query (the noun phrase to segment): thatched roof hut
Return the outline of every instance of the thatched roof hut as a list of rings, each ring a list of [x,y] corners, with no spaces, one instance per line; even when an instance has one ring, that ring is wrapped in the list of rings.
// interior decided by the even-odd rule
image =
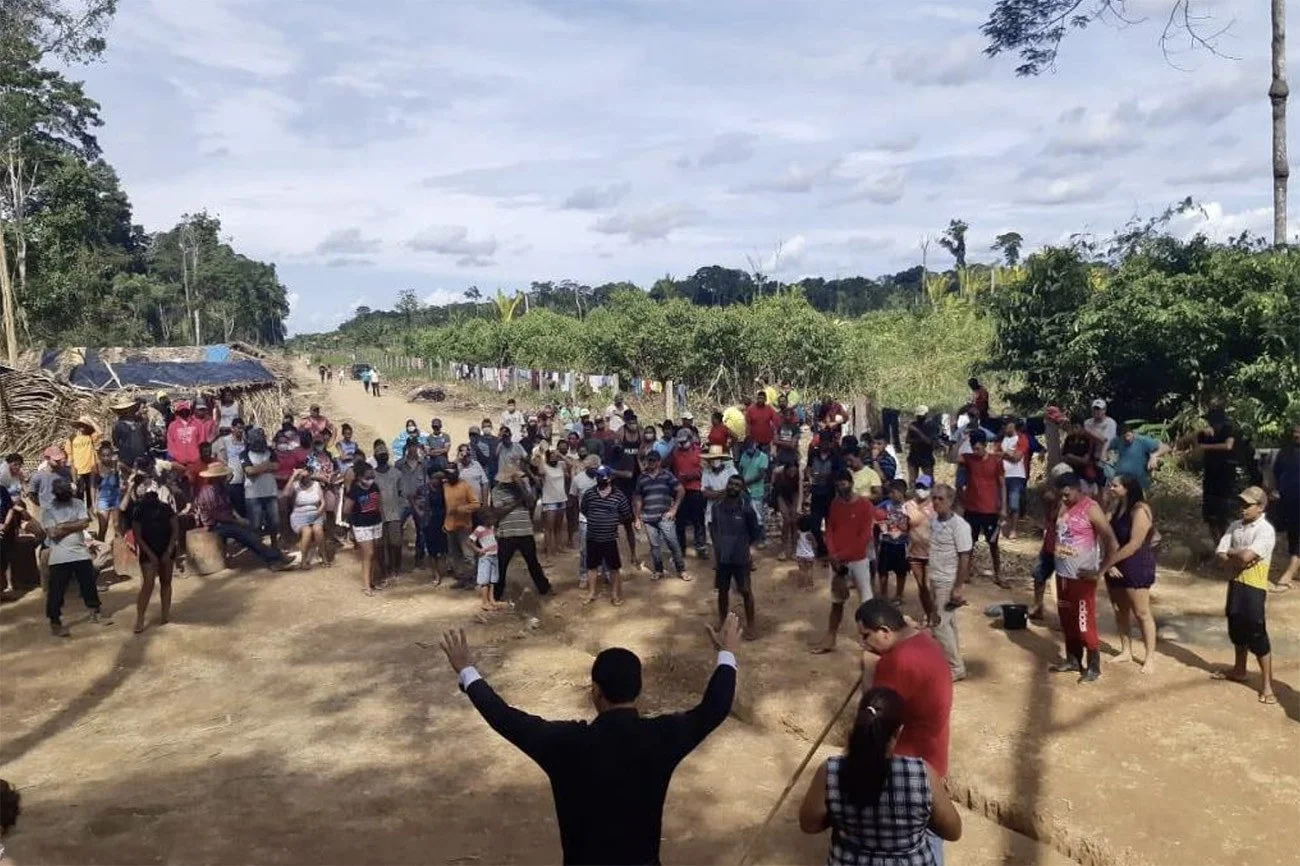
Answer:
[[[275,425],[289,405],[288,393],[293,384],[289,366],[248,345],[236,344],[201,347],[116,348],[70,348],[26,353],[22,370],[0,367],[0,453],[16,451],[31,455],[68,436],[71,423],[82,414],[96,417],[106,432],[114,418],[109,406],[124,396],[152,401],[160,390],[176,399],[205,395],[229,388],[242,403],[244,414],[264,425]]]

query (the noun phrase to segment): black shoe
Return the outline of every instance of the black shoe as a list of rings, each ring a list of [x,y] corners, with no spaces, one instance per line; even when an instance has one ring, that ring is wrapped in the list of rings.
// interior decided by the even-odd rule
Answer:
[[[1082,674],[1079,680],[1080,683],[1090,683],[1096,681],[1100,676],[1100,650],[1088,650],[1087,655],[1088,659],[1087,668]]]
[[[57,622],[51,621],[50,626],[51,634],[56,637],[62,638],[66,638],[70,637],[70,631],[67,626]]]
[[[1080,673],[1084,670],[1082,662],[1078,657],[1072,656],[1067,656],[1064,660],[1053,664],[1049,666],[1048,671],[1054,673]]]

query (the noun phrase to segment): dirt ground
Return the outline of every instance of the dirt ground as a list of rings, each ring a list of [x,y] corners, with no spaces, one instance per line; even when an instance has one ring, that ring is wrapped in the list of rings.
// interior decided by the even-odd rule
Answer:
[[[38,592],[0,610],[0,774],[23,790],[25,813],[7,844],[17,863],[550,863],[560,859],[550,792],[541,770],[490,731],[459,692],[441,654],[428,648],[445,627],[466,626],[481,671],[514,704],[550,718],[590,715],[586,680],[594,653],[615,643],[638,651],[646,666],[645,712],[683,709],[697,699],[713,663],[704,628],[714,604],[709,580],[651,582],[643,573],[628,583],[626,606],[580,606],[574,555],[559,557],[548,569],[558,592],[541,606],[535,629],[519,613],[482,618],[471,598],[411,574],[372,600],[362,595],[359,571],[345,551],[335,568],[273,575],[245,564],[228,572],[178,581],[172,624],[131,635],[135,582],[115,584],[104,596],[113,627],[91,626],[74,596],[66,604],[72,640],[49,638]],[[1209,681],[1208,671],[1232,658],[1221,614],[1222,575],[1162,570],[1154,601],[1162,637],[1155,673],[1110,664],[1092,688],[1044,672],[1060,641],[1051,629],[1003,632],[980,613],[990,602],[1027,597],[1029,561],[1037,542],[1006,544],[1021,589],[1009,594],[978,581],[959,623],[971,678],[956,687],[951,781],[967,805],[965,838],[949,848],[949,862],[960,864],[1170,863],[1291,864],[1300,845],[1300,750],[1296,750],[1300,703],[1300,602],[1293,593],[1269,601],[1281,707],[1261,707],[1249,687]],[[823,626],[828,593],[795,589],[790,567],[763,556],[755,577],[761,637],[740,652],[740,687],[733,716],[679,768],[668,798],[662,855],[666,863],[734,863],[857,674],[849,626],[837,654],[812,657],[805,648]],[[435,404],[410,405],[394,393],[372,399],[352,382],[322,392],[334,418],[351,420],[362,442],[394,436],[407,417],[441,416],[457,442],[483,416]],[[758,863],[814,863],[825,858],[826,838],[800,835],[794,818],[807,774],[754,849]],[[841,748],[848,728],[841,719],[818,758]],[[1103,614],[1103,634],[1113,642],[1113,621]],[[908,611],[920,613],[910,588]]]

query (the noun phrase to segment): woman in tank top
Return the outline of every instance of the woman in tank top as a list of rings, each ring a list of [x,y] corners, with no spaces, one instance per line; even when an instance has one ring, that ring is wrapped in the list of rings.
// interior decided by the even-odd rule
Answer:
[[[1119,547],[1103,564],[1101,569],[1114,612],[1119,633],[1120,653],[1114,660],[1120,662],[1134,661],[1130,638],[1131,619],[1137,617],[1146,652],[1140,664],[1144,673],[1151,672],[1156,638],[1155,622],[1150,608],[1149,590],[1156,578],[1156,558],[1152,543],[1155,532],[1151,507],[1145,500],[1141,482],[1130,476],[1121,474],[1114,477],[1108,486],[1108,491],[1113,502],[1109,519]]]
[[[1057,535],[1055,556],[1058,608],[1066,649],[1065,659],[1048,667],[1053,672],[1081,673],[1080,682],[1093,682],[1100,677],[1100,652],[1096,624],[1096,591],[1103,555],[1112,556],[1117,547],[1114,534],[1106,517],[1099,505],[1082,490],[1083,480],[1075,473],[1066,473],[1055,480],[1061,503],[1056,525]],[[1084,650],[1088,660],[1084,669]]]
[[[289,520],[291,529],[298,534],[300,558],[298,567],[303,570],[309,567],[311,550],[314,545],[321,560],[326,562],[325,547],[325,497],[322,485],[307,468],[296,469],[281,494],[290,507]]]
[[[936,771],[920,758],[894,755],[894,749],[901,729],[903,699],[890,688],[872,688],[862,697],[846,754],[830,758],[817,770],[800,808],[799,823],[804,833],[817,834],[832,830],[827,866],[935,866],[938,840],[956,841],[961,836],[961,819]]]

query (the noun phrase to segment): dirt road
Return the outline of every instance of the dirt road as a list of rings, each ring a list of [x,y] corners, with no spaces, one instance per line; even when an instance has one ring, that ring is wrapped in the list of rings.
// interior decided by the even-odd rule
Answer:
[[[9,848],[19,863],[550,863],[560,856],[549,789],[539,769],[490,731],[463,698],[439,654],[425,648],[443,628],[466,625],[480,668],[509,701],[552,718],[588,715],[587,676],[595,652],[615,643],[637,651],[646,663],[644,710],[658,713],[691,705],[713,665],[703,628],[714,606],[708,582],[631,580],[624,608],[579,604],[571,554],[549,569],[557,588],[533,629],[516,614],[482,621],[471,598],[411,576],[371,600],[362,596],[355,565],[280,575],[243,569],[178,582],[173,624],[130,635],[135,583],[117,584],[105,596],[116,625],[104,629],[79,620],[80,603],[69,598],[70,642],[48,637],[38,593],[0,609],[0,775],[23,788],[25,812]],[[1013,634],[989,627],[977,611],[998,596],[981,583],[960,623],[971,679],[958,687],[953,726],[953,782],[974,805],[1053,843],[1057,851],[967,812],[967,837],[951,848],[950,863],[1064,865],[1063,850],[1091,863],[1289,863],[1300,844],[1293,805],[1300,800],[1295,691],[1285,687],[1283,708],[1262,708],[1246,688],[1208,681],[1206,667],[1230,657],[1224,638],[1208,626],[1162,643],[1162,668],[1149,678],[1112,665],[1091,689],[1043,673],[1057,637],[1041,627]],[[805,652],[826,616],[826,592],[797,590],[789,567],[764,558],[755,578],[762,638],[742,649],[740,689],[733,717],[678,769],[665,811],[664,862],[733,863],[857,672],[848,629],[841,653],[818,657]],[[410,406],[398,396],[367,397],[358,382],[326,388],[323,401],[336,420],[351,420],[361,441],[392,438],[410,416],[426,427],[438,404]],[[827,839],[801,836],[793,819],[804,779],[757,849],[759,863],[820,862]],[[1211,622],[1221,583],[1162,574],[1160,615]],[[1294,630],[1295,598],[1269,603],[1278,631]],[[456,442],[480,418],[441,412]],[[1033,546],[1023,541],[1008,554],[1025,576]],[[1292,654],[1278,660],[1281,681],[1296,683],[1297,667]],[[842,723],[823,752],[843,745]]]

